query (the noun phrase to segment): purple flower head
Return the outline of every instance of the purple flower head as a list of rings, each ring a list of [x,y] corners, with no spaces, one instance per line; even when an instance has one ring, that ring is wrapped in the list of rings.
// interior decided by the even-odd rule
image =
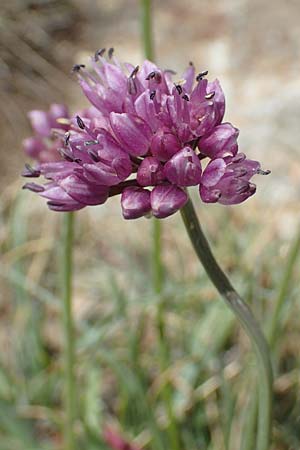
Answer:
[[[259,163],[248,159],[238,151],[238,130],[229,123],[223,121],[225,110],[225,97],[218,80],[208,83],[206,70],[196,74],[194,66],[190,65],[181,77],[175,79],[173,71],[160,69],[153,63],[146,60],[140,67],[121,63],[115,58],[110,48],[105,59],[105,49],[100,49],[92,58],[90,71],[82,64],[74,65],[73,72],[77,75],[80,86],[92,106],[71,117],[64,105],[51,105],[49,112],[33,111],[29,115],[35,135],[25,140],[23,145],[25,152],[39,163],[34,167],[26,166],[24,176],[32,178],[44,177],[47,184],[27,183],[25,187],[47,199],[50,208],[57,211],[77,210],[89,205],[103,204],[109,197],[120,194],[123,217],[130,219],[152,214],[160,219],[173,214],[185,204],[188,198],[185,187],[198,185],[203,202],[217,202],[225,204],[241,203],[255,192],[255,186],[251,181],[253,174],[262,173]]]

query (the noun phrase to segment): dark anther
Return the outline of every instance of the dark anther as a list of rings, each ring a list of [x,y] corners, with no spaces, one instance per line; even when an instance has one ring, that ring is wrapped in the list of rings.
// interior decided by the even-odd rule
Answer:
[[[114,48],[109,48],[108,52],[108,56],[110,60],[111,59],[113,55],[114,51]]]
[[[99,156],[98,155],[95,151],[91,150],[88,150],[88,153],[91,158],[94,162],[99,162],[100,160]]]
[[[190,100],[187,94],[185,94],[182,96],[182,100],[183,99],[187,101],[189,101]]]
[[[25,183],[27,184],[23,185],[22,189],[26,189],[30,190],[34,192],[42,192],[44,191],[44,187],[35,183]]]
[[[147,81],[149,81],[149,80],[154,78],[155,76],[155,71],[152,71],[146,78]]]
[[[192,61],[191,62],[190,60],[189,65],[193,67],[194,65]]]
[[[83,130],[85,129],[85,125],[82,119],[77,115],[76,117],[77,123],[79,128]]]
[[[215,91],[213,91],[211,92],[206,95],[205,94],[205,99],[209,100],[213,98],[215,94]]]
[[[102,49],[97,50],[95,53],[94,57],[95,61],[98,61],[100,56],[101,57],[102,57],[106,50],[105,48],[100,48]]]
[[[204,77],[208,75],[208,71],[206,70],[207,71],[203,71],[198,74],[196,78],[197,83],[198,82],[202,80],[203,78]]]
[[[25,165],[24,171],[23,169],[22,175],[23,177],[34,178],[38,178],[40,175],[40,171],[36,169],[35,169],[27,163]]]
[[[152,79],[156,79],[155,80],[158,84],[160,83],[162,78],[161,74],[157,71],[152,71],[146,78],[147,82],[148,81]]]
[[[150,94],[150,100],[153,100],[155,98],[156,92],[154,89]]]
[[[181,95],[183,91],[183,90],[181,86],[182,85],[177,84],[176,86],[175,84],[175,87],[179,95]]]
[[[264,175],[269,175],[271,172],[271,170],[266,170],[258,169],[257,172],[257,174]]]
[[[80,71],[82,69],[80,68],[85,68],[85,65],[83,64],[75,64],[72,69],[72,72],[75,73]]]
[[[64,142],[66,146],[69,144],[70,136],[71,136],[70,132],[66,132],[64,136]]]
[[[74,162],[75,160],[71,151],[67,148],[63,149],[64,148],[60,148],[57,150],[59,154],[60,154],[62,158],[69,162]]]
[[[130,78],[134,78],[138,72],[139,70],[139,66],[136,66],[132,72],[131,71]]]
[[[99,141],[97,140],[88,140],[90,141],[85,141],[84,144],[86,146],[95,145],[99,144]]]

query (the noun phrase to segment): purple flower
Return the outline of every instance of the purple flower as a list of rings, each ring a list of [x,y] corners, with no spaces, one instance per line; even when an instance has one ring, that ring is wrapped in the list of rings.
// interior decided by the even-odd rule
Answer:
[[[158,184],[163,181],[165,177],[163,170],[163,165],[154,157],[146,157],[140,164],[137,171],[137,181],[139,185],[144,186],[154,186]]]
[[[225,205],[229,205],[241,203],[254,194],[256,190],[256,186],[249,181],[254,174],[262,173],[259,162],[246,159],[244,154],[237,154],[236,156],[225,159],[219,158],[211,161],[206,168],[203,174],[200,186],[200,195],[202,200],[207,203],[213,203],[218,202]]]
[[[97,51],[91,62],[92,69],[88,70],[81,64],[74,66],[73,70],[76,74],[81,87],[92,106],[70,117],[65,105],[52,105],[48,112],[32,111],[29,115],[35,135],[25,140],[23,145],[25,152],[38,163],[35,167],[26,166],[24,176],[31,178],[42,176],[47,180],[46,184],[28,183],[24,187],[48,199],[49,208],[58,211],[75,210],[90,205],[102,204],[110,197],[121,193],[122,214],[127,220],[151,214],[159,218],[163,218],[173,214],[185,204],[188,198],[184,187],[199,185],[200,196],[204,202],[219,202],[225,204],[241,203],[255,192],[255,186],[251,180],[253,175],[263,172],[257,162],[248,159],[237,150],[238,130],[229,123],[223,123],[225,100],[219,81],[207,82],[207,70],[196,75],[194,66],[190,65],[179,80],[173,79],[172,71],[163,71],[150,61],[145,61],[139,68],[126,63],[123,67],[113,54],[112,49],[108,50],[108,58],[104,58],[105,50]]]
[[[202,171],[200,162],[193,149],[189,147],[185,147],[185,148],[176,153],[165,165],[164,170],[167,179],[173,184],[180,186],[190,186],[197,185],[200,183]]]
[[[224,123],[215,127],[210,134],[207,135],[202,138],[199,144],[200,149],[203,154],[213,159],[216,158],[230,156],[235,156],[238,150],[237,139],[240,131],[229,123]]]
[[[188,199],[188,197],[185,191],[178,187],[173,185],[159,185],[152,190],[150,198],[151,202],[151,207],[153,215],[158,218],[165,218],[173,214],[177,211],[184,206]]]
[[[135,219],[143,216],[150,213],[151,209],[150,196],[150,191],[142,188],[136,187],[129,187],[124,189],[121,198],[121,204],[123,216],[126,219]]]
[[[167,161],[176,153],[181,149],[180,141],[174,134],[167,130],[160,129],[156,132],[152,138],[150,146],[152,154],[158,159],[163,162]]]

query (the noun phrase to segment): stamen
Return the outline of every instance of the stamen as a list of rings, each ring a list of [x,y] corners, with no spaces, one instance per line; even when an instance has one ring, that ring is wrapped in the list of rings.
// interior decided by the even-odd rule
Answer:
[[[189,65],[193,67],[194,65],[192,61],[191,62],[190,60]]]
[[[27,189],[37,193],[39,192],[43,192],[45,189],[44,187],[35,183],[25,183],[27,184],[23,185],[22,189]]]
[[[139,70],[139,66],[137,65],[134,69],[130,75],[130,78],[134,78],[135,77]]]
[[[77,115],[76,117],[77,123],[79,128],[83,130],[85,129],[85,125],[82,119]]]
[[[198,74],[196,78],[197,83],[198,82],[201,81],[204,77],[208,75],[208,71],[206,70],[207,71],[203,71]]]
[[[213,91],[211,92],[206,95],[205,94],[205,99],[209,100],[213,98],[215,95],[215,91]]]
[[[159,84],[161,82],[162,78],[161,74],[157,71],[152,71],[146,78],[147,82],[148,81],[152,79],[156,79],[154,80]]]
[[[190,100],[187,94],[185,94],[182,96],[182,100],[183,99],[187,101],[189,101]]]
[[[94,55],[95,62],[96,61],[98,61],[100,56],[101,57],[102,57],[106,50],[106,48],[102,48],[98,50],[97,50]]]
[[[155,98],[156,92],[154,89],[150,94],[150,100],[153,100]]]
[[[178,84],[176,85],[175,83],[175,87],[179,95],[181,95],[183,91],[182,87]]]
[[[83,64],[75,64],[72,69],[71,71],[72,73],[76,73],[80,71],[83,68],[85,68],[85,65]]]
[[[271,172],[271,170],[263,170],[259,168],[257,171],[257,174],[264,175],[269,175]]]
[[[108,52],[108,56],[110,60],[111,59],[113,55],[114,51],[114,48],[109,48]]]
[[[24,177],[33,178],[37,178],[39,177],[41,173],[40,170],[34,168],[27,163],[25,165],[25,169],[23,170],[22,175]]]
[[[152,71],[146,78],[147,81],[149,81],[149,80],[154,78],[155,76],[155,71]]]

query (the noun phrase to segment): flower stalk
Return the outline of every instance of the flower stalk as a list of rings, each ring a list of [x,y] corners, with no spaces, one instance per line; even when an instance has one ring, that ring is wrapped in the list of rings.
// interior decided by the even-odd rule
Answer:
[[[194,249],[199,259],[215,287],[233,312],[248,335],[254,348],[258,363],[260,384],[258,429],[256,447],[257,450],[268,450],[270,445],[271,433],[272,409],[272,389],[273,377],[268,345],[259,325],[248,306],[235,290],[227,277],[218,264],[212,253],[208,242],[202,230],[193,205],[190,199],[181,210],[182,218]]]
[[[63,307],[64,348],[64,366],[65,384],[64,389],[65,415],[65,446],[66,450],[75,450],[76,447],[74,431],[75,413],[75,350],[74,327],[72,308],[72,279],[73,265],[72,261],[73,247],[74,219],[74,212],[64,213],[63,222],[62,242],[63,248],[63,252],[61,260]]]

